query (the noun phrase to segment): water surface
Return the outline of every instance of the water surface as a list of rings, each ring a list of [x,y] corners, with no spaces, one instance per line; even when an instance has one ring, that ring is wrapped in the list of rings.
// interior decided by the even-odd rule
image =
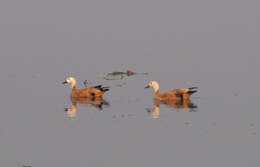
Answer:
[[[190,1],[186,3],[182,1],[166,2],[145,1],[113,2],[63,2],[58,1],[28,2],[16,1],[16,5],[6,2],[1,7],[0,71],[1,78],[0,97],[1,112],[0,123],[0,166],[60,166],[64,167],[77,166],[191,166],[197,167],[206,166],[242,166],[259,166],[259,117],[259,87],[260,83],[259,74],[259,39],[258,2],[219,1]],[[107,104],[100,107],[96,105],[77,103],[73,111],[69,113],[63,110],[74,107],[69,96],[69,87],[61,84],[69,75],[77,78],[77,88],[84,88],[83,82],[87,79],[92,86],[101,84],[112,88],[103,97]],[[143,88],[152,80],[159,81],[161,93],[171,89],[198,86],[200,91],[192,96],[191,101],[195,108],[187,108],[188,104],[155,105],[152,98],[152,90]],[[140,75],[126,76],[120,80],[105,80],[106,74],[116,71],[125,71],[128,69],[149,75]]]

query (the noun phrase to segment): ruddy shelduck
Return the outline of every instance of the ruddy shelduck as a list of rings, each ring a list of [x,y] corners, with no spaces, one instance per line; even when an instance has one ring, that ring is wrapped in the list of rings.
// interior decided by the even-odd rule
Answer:
[[[152,81],[144,88],[153,88],[154,90],[154,99],[160,100],[164,101],[162,100],[184,100],[189,99],[192,94],[196,92],[198,87],[193,87],[181,89],[178,89],[172,90],[162,94],[159,93],[159,85],[156,81]]]
[[[101,97],[105,92],[109,90],[109,88],[107,87],[102,87],[102,85],[100,85],[93,87],[82,89],[81,90],[77,90],[76,85],[76,79],[72,77],[68,77],[63,83],[64,84],[70,84],[71,86],[71,97],[73,98],[90,97]]]

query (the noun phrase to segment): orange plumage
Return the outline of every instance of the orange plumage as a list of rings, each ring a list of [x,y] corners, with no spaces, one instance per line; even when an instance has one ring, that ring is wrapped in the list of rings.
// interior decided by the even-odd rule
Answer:
[[[100,85],[94,87],[88,88],[83,89],[79,90],[76,88],[76,82],[75,78],[71,77],[68,78],[62,83],[65,84],[67,83],[71,85],[71,96],[72,98],[87,97],[101,97],[105,92],[109,90],[109,88],[107,87],[103,87]]]
[[[162,94],[160,93],[159,92],[159,84],[155,81],[151,81],[146,88],[153,88],[154,90],[154,99],[163,100],[182,100],[189,99],[192,94],[196,92],[197,92],[197,87],[186,88],[182,89],[178,89],[172,90]]]

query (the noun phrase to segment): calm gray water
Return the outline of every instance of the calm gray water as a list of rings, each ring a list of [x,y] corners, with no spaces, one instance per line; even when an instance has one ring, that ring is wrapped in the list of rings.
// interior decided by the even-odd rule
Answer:
[[[0,95],[1,116],[0,121],[0,166],[20,167],[25,166],[40,167],[53,166],[57,167],[86,166],[98,167],[103,166],[116,167],[155,166],[204,167],[202,166],[219,167],[223,166],[242,167],[246,166],[255,167],[260,166],[260,139],[260,114],[259,107],[260,97],[259,80],[260,63],[259,2],[238,0],[160,1],[137,0],[127,1],[75,1],[47,0],[39,2],[13,0],[15,1],[1,1],[0,6],[0,78],[1,82]],[[87,79],[92,85],[102,84],[112,89],[103,96],[110,105],[104,105],[102,110],[90,104],[70,104],[69,87],[61,84],[69,75],[77,78],[77,88],[84,88],[83,81]],[[152,80],[159,81],[161,93],[171,89],[198,86],[200,91],[192,96],[191,101],[198,108],[190,109],[176,104],[171,107],[166,105],[154,106],[152,96],[153,90],[143,88]],[[115,71],[125,71],[129,69],[140,73],[147,72],[148,75],[136,75],[117,80],[105,80],[104,77],[107,73]],[[74,112],[65,112],[64,109],[74,107]]]

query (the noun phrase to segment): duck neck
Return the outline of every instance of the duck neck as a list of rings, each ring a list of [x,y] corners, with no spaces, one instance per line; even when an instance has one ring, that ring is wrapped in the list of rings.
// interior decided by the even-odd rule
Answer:
[[[71,87],[71,97],[76,97],[77,91],[76,87],[74,86],[75,87]]]
[[[75,79],[71,79],[70,82],[71,89],[75,88],[76,90],[76,80]]]
[[[159,94],[159,87],[160,86],[156,85],[152,88],[154,89],[154,94]]]
[[[77,91],[76,86],[71,86],[71,90],[76,91],[76,89]]]
[[[154,99],[158,99],[160,97],[159,94],[159,90],[155,90],[157,91],[154,91],[154,97],[153,95]]]

